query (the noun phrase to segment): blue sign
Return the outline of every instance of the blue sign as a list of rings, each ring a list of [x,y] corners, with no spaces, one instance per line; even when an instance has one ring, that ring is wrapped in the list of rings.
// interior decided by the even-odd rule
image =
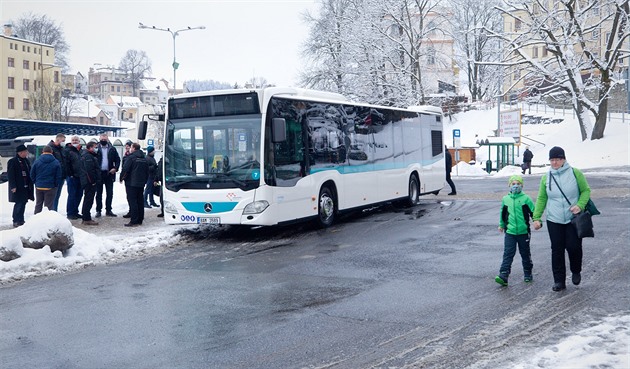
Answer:
[[[151,146],[154,145],[154,140],[152,139],[148,139],[147,141],[147,145]]]
[[[453,132],[453,137],[460,137],[460,129],[454,129]]]

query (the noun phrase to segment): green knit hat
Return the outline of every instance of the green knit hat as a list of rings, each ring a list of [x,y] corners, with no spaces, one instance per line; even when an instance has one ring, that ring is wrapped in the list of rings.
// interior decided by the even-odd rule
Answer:
[[[513,175],[509,177],[508,185],[511,185],[513,181],[517,181],[520,182],[521,185],[523,185],[523,178],[519,175]]]

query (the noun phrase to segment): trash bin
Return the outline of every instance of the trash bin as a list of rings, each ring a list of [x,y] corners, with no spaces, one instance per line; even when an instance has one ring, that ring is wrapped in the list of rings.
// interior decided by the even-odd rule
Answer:
[[[492,169],[492,162],[491,160],[487,160],[486,163],[486,169],[487,173],[491,173]]]

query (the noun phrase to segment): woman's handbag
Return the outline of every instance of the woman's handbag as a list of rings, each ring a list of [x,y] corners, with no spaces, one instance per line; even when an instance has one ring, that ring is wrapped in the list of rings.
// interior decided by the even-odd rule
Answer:
[[[158,183],[160,182],[154,182],[153,187],[153,195],[156,196],[160,196],[161,192],[161,184]]]
[[[586,210],[579,213],[572,218],[571,223],[576,230],[578,238],[583,238],[594,237],[594,232],[592,220],[592,216],[588,210]]]
[[[594,237],[594,232],[592,220],[592,215],[589,210],[589,207],[595,211],[596,211],[596,214],[600,214],[590,198],[584,210],[577,214],[573,216],[571,220],[571,224],[576,230],[578,238],[587,238]],[[549,173],[549,174],[554,181],[567,202],[571,207],[571,203],[558,184],[554,176]]]

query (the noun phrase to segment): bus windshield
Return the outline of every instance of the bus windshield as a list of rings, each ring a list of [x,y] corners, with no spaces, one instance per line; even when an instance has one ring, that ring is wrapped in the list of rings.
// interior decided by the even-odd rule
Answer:
[[[239,188],[246,191],[258,188],[260,180],[260,165],[258,157],[260,152],[261,120],[261,114],[247,114],[249,115],[180,119],[170,119],[167,123],[165,158],[164,162],[165,176],[165,186],[172,191],[178,191],[182,189],[220,189]]]

